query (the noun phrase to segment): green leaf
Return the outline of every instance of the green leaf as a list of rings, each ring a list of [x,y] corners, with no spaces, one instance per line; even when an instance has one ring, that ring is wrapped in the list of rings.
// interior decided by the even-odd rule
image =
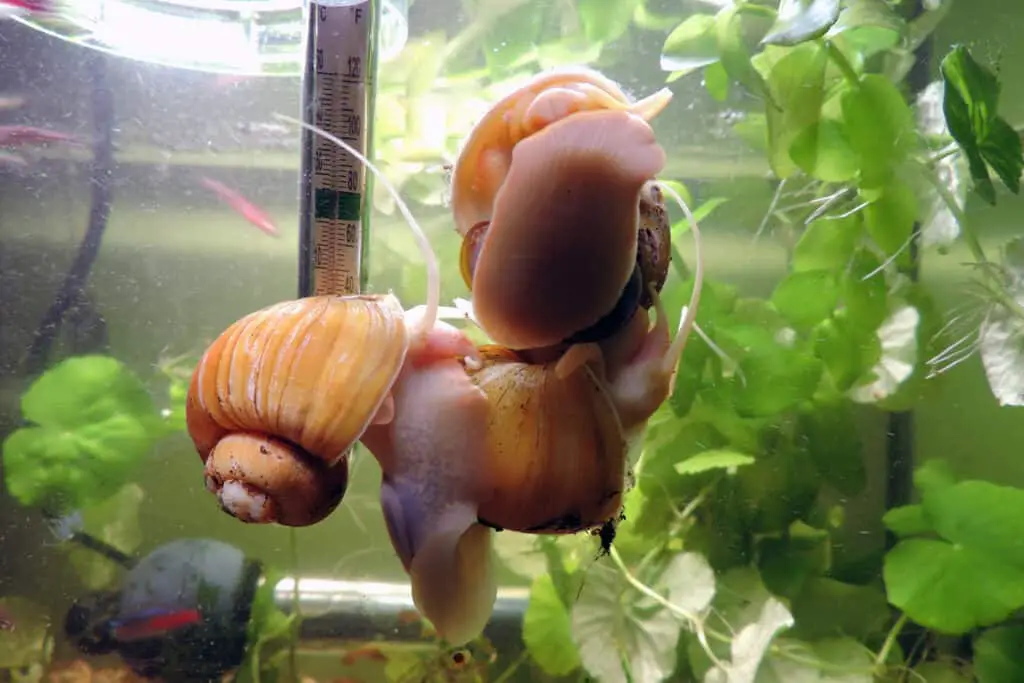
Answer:
[[[768,653],[758,671],[756,679],[741,679],[754,680],[758,683],[870,683],[874,680],[871,671],[874,666],[873,657],[870,651],[854,639],[849,637],[822,640],[810,643],[781,639],[778,644],[781,652]],[[927,683],[935,683],[930,678]]]
[[[781,631],[790,627],[794,623],[792,615],[783,603],[774,598],[769,598],[765,603],[756,621],[745,625],[736,633],[731,642],[729,664],[717,664],[704,676],[704,683],[738,683],[752,680],[776,635]]]
[[[507,72],[519,60],[535,48],[544,26],[544,13],[527,3],[525,3],[501,14],[500,21],[496,21],[493,27],[485,35],[480,46],[489,73],[499,75]]]
[[[929,683],[975,683],[974,678],[968,673],[962,670],[962,666],[959,662],[944,659],[939,661],[927,661],[919,664],[913,668],[908,677],[912,679]]]
[[[738,468],[756,462],[753,457],[738,452],[727,450],[709,450],[694,455],[676,464],[675,469],[679,475],[689,475],[701,473],[715,469],[724,469],[733,472]]]
[[[584,29],[585,36],[589,41],[599,43],[608,43],[620,38],[628,29],[633,18],[634,13],[639,4],[639,0],[616,0],[612,3],[605,0],[576,0],[576,8]]]
[[[860,240],[863,233],[863,227],[859,213],[841,218],[818,218],[807,226],[794,248],[791,267],[794,272],[825,270],[841,272],[850,264],[854,249]]]
[[[979,683],[1015,683],[1024,680],[1024,625],[1009,625],[990,629],[975,640],[973,645],[974,657],[974,671]]]
[[[840,0],[781,0],[776,21],[768,33],[762,40],[762,44],[772,44],[789,46],[804,42],[821,36],[838,20],[840,9]]]
[[[738,362],[742,376],[733,380],[733,398],[736,411],[742,416],[751,417],[776,415],[791,408],[800,402],[811,398],[819,382],[823,368],[819,360],[797,349],[787,347],[774,342],[768,342],[753,349]]]
[[[800,330],[808,330],[831,315],[839,299],[839,287],[835,270],[804,270],[790,273],[778,284],[772,294],[771,301],[774,307],[795,327]]]
[[[836,388],[841,391],[848,391],[858,379],[877,362],[881,355],[881,347],[873,328],[864,328],[853,323],[847,311],[838,311],[831,319],[824,321],[815,329],[813,338],[815,354],[823,361]]]
[[[957,480],[948,462],[941,459],[930,459],[915,470],[913,477],[914,486],[922,496],[929,496],[942,491],[956,484]]]
[[[864,214],[865,223],[868,233],[879,247],[889,256],[900,254],[896,262],[909,262],[911,251],[907,248],[918,213],[918,203],[914,192],[905,182],[894,180],[886,185],[879,197],[865,207]]]
[[[924,507],[919,504],[913,504],[890,509],[883,517],[882,521],[888,529],[898,536],[905,537],[927,534],[933,530],[932,524],[925,514]]]
[[[662,70],[684,75],[719,61],[717,39],[715,33],[716,17],[704,14],[693,14],[676,27],[668,36],[663,46],[660,61]]]
[[[857,53],[861,60],[891,49],[898,45],[906,29],[906,22],[883,0],[858,0],[846,4],[838,19],[825,36],[829,39],[839,39]]]
[[[11,433],[3,443],[4,478],[10,493],[24,505],[43,505],[52,515],[100,502],[121,488],[158,438],[166,433],[166,427],[157,413],[145,385],[127,366],[110,356],[79,356],[66,359],[40,376],[22,397],[22,410],[26,419],[38,426],[25,427]]]
[[[980,354],[989,386],[993,395],[1001,406],[1024,406],[1024,321],[1016,311],[1001,302],[992,302],[982,323],[979,334]],[[1024,301],[1024,238],[1016,237],[1003,246],[1001,263],[1004,272],[1005,292],[1010,299],[1021,305]]]
[[[848,401],[817,402],[800,413],[798,425],[805,440],[804,445],[821,476],[838,491],[848,496],[855,496],[862,492],[866,485],[866,470],[860,430],[854,418],[853,408]]]
[[[885,579],[891,601],[922,625],[947,633],[962,633],[974,628],[999,622],[1024,605],[1024,548],[1020,543],[1024,527],[1024,490],[978,481],[951,482],[952,476],[944,466],[931,464],[915,472],[915,482],[922,491],[922,507],[927,520],[943,541],[913,539],[902,541],[886,556]]]
[[[884,277],[879,272],[880,260],[866,249],[862,249],[855,253],[844,283],[843,297],[851,325],[858,336],[874,335],[876,330],[881,326],[889,314],[889,306],[888,287]]]
[[[891,611],[886,596],[878,587],[848,584],[825,577],[814,577],[806,582],[802,591],[792,600],[792,610],[797,622],[792,635],[809,640],[841,636],[851,636],[861,640],[867,640],[884,633],[891,619]]]
[[[723,65],[717,61],[706,66],[703,73],[705,89],[713,99],[719,102],[723,102],[727,99],[729,91],[729,77]]]
[[[846,90],[840,98],[847,138],[852,149],[858,156],[860,169],[861,189],[884,188],[890,180],[894,169],[906,159],[916,140],[916,131],[913,113],[897,87],[885,77],[877,74],[864,75],[857,86]]]
[[[152,419],[155,415],[155,408],[144,384],[128,367],[116,359],[108,356],[79,356],[66,359],[40,376],[22,397],[21,406],[25,419],[41,426],[65,430],[72,430],[120,415],[132,416],[141,419]]]
[[[797,520],[786,532],[760,539],[757,549],[758,569],[766,586],[773,594],[790,599],[801,591],[810,578],[826,573],[829,569],[831,560],[831,542],[827,531],[813,528]]]
[[[140,525],[140,508],[146,496],[144,490],[138,484],[130,483],[102,502],[88,507],[82,511],[82,531],[126,553],[134,553],[144,539]],[[109,587],[118,579],[123,567],[110,559],[90,549],[79,547],[75,544],[68,544],[69,558],[83,584],[91,590],[98,590]]]
[[[131,415],[119,414],[112,417],[67,431],[45,427],[25,427],[12,432],[3,442],[3,473],[8,492],[24,506],[41,505],[56,514],[101,502],[125,485],[153,444],[153,433]]]
[[[805,127],[795,135],[789,149],[789,156],[803,171],[820,180],[836,183],[845,183],[854,179],[859,171],[859,164],[857,156],[848,142],[843,124],[833,118],[821,118],[817,122]]]
[[[956,140],[962,144],[961,140],[977,142],[984,138],[992,121],[996,118],[1000,91],[1000,86],[996,76],[976,62],[965,46],[957,46],[942,60],[941,70],[946,88],[944,104],[948,127]]]
[[[1024,544],[1020,543],[1024,535],[1024,490],[982,481],[963,481],[954,485],[934,490],[923,496],[923,506],[936,531],[945,539],[952,543],[978,548],[1024,570]]]
[[[797,171],[798,167],[790,157],[790,149],[797,135],[818,121],[824,97],[824,79],[828,60],[825,48],[815,43],[809,43],[793,49],[772,66],[768,76],[767,84],[778,107],[768,107],[766,112],[768,129],[769,161],[775,174],[782,179]]]
[[[919,624],[943,633],[962,634],[975,628],[1000,622],[1024,605],[1024,570],[1004,562],[1002,558],[965,546],[955,546],[945,541],[911,539],[900,541],[885,557],[883,576],[890,602]]]
[[[580,666],[579,653],[572,639],[570,615],[561,600],[549,575],[541,574],[534,579],[530,594],[530,601],[523,617],[523,639],[532,657],[545,672],[553,676],[563,676],[569,674]]]
[[[895,306],[893,311],[878,330],[876,334],[882,350],[881,358],[872,369],[868,378],[850,391],[849,395],[855,402],[870,404],[880,402],[893,396],[913,375],[918,362],[919,347],[918,338],[922,317],[921,313],[915,306],[903,304]]]
[[[996,76],[976,62],[965,46],[957,46],[942,60],[941,69],[945,85],[943,108],[950,133],[965,153],[976,191],[992,205],[996,200],[994,188],[987,167],[991,166],[1005,186],[1013,193],[1019,193],[1021,172],[1024,167],[1024,153],[1019,135],[997,114],[1000,86]]]
[[[1014,194],[1019,194],[1021,173],[1024,166],[1024,155],[1022,155],[1022,142],[1020,136],[1004,119],[997,117],[991,123],[988,133],[980,143],[980,151],[983,157],[1005,186]]]
[[[739,138],[754,150],[767,152],[767,125],[766,114],[759,112],[752,112],[733,124],[733,130]]]
[[[773,102],[769,87],[760,73],[751,63],[751,57],[743,40],[742,12],[744,8],[740,3],[719,11],[715,18],[715,35],[717,43],[717,50],[722,64],[729,76],[743,85],[756,95],[760,95]]]
[[[629,586],[620,572],[608,564],[597,564],[588,572],[577,602],[572,609],[573,640],[578,644],[581,661],[588,672],[605,683],[623,683],[640,680],[663,680],[675,669],[677,654],[676,646],[683,623],[677,616],[650,600],[640,596]],[[670,602],[693,613],[703,611],[711,601],[715,592],[714,573],[701,556],[695,553],[684,553],[673,558],[653,586]]]
[[[699,224],[714,212],[719,207],[730,200],[726,197],[712,197],[699,206],[692,210],[693,218]],[[684,217],[671,226],[671,238],[674,244],[690,231],[691,227],[690,219]],[[685,199],[686,195],[682,195]]]

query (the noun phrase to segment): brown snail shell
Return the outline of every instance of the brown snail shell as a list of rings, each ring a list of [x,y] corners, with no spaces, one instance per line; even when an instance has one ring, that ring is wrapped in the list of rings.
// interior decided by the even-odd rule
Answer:
[[[205,465],[206,486],[216,493],[223,508],[243,521],[301,526],[315,523],[333,511],[345,493],[348,476],[347,452],[375,419],[390,419],[390,390],[402,366],[410,343],[402,307],[393,296],[321,296],[280,303],[245,316],[222,333],[205,352],[194,373],[185,405],[188,430]]]
[[[661,190],[656,182],[648,182],[643,188],[640,195],[637,264],[640,270],[642,284],[639,305],[648,310],[653,304],[651,289],[655,292],[660,293],[666,281],[671,261],[671,227]]]
[[[490,487],[484,494],[477,514],[482,522],[497,528],[532,533],[571,533],[601,525],[619,511],[626,472],[627,445],[615,409],[598,378],[584,367],[560,378],[557,363],[525,364],[514,351],[491,345],[479,348],[483,367],[466,366],[470,380],[486,394],[491,406],[488,422]]]

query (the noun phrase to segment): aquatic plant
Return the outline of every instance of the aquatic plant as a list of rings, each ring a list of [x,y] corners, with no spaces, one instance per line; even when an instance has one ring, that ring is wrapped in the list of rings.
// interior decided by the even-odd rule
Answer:
[[[959,481],[940,460],[919,467],[913,479],[920,502],[910,504],[894,490],[895,505],[881,520],[892,536],[889,546],[864,553],[849,549],[848,503],[868,485],[862,432],[868,416],[858,404],[890,411],[909,411],[933,385],[937,342],[946,321],[917,277],[919,247],[939,212],[953,223],[929,244],[965,242],[980,265],[980,284],[987,296],[990,358],[998,338],[1006,350],[996,363],[985,361],[993,388],[1002,404],[1024,400],[1005,386],[1021,380],[1018,325],[1019,241],[1009,243],[1002,268],[987,260],[974,226],[963,219],[963,201],[943,183],[943,163],[964,156],[976,194],[993,204],[997,196],[992,174],[1016,194],[1023,161],[1019,136],[998,114],[999,80],[960,46],[942,60],[943,114],[949,134],[919,127],[903,86],[916,50],[948,9],[946,2],[908,22],[891,3],[869,0],[783,0],[777,8],[754,2],[727,3],[715,14],[693,13],[668,36],[661,61],[671,80],[699,70],[712,97],[723,101],[736,82],[763,101],[763,113],[742,116],[736,131],[763,151],[779,184],[757,236],[773,227],[788,241],[788,271],[767,299],[743,296],[723,283],[709,281],[697,320],[706,338],[694,341],[681,368],[673,397],[652,422],[609,560],[594,562],[575,544],[537,538],[532,544],[545,558],[544,571],[534,577],[523,635],[534,662],[553,676],[586,671],[602,682],[696,680],[712,683],[904,680],[1010,682],[1024,678],[1024,630],[1011,619],[1024,605],[1024,561],[1019,556],[1024,490],[976,480]],[[684,288],[666,293],[668,301],[688,295]],[[752,34],[762,49],[750,56]]]
[[[299,675],[295,663],[295,648],[302,617],[297,609],[288,615],[277,607],[274,594],[277,585],[284,576],[284,572],[266,571],[262,585],[256,591],[252,605],[250,618],[247,628],[247,640],[244,659],[241,665],[232,675],[232,683],[278,683],[283,672],[288,672],[292,681],[297,681]]]
[[[155,443],[171,429],[157,411],[143,381],[122,362],[110,356],[92,355],[68,358],[49,369],[31,385],[21,398],[22,414],[28,425],[14,431],[3,441],[3,475],[8,492],[24,506],[40,506],[48,514],[56,516],[104,501],[127,484]]]

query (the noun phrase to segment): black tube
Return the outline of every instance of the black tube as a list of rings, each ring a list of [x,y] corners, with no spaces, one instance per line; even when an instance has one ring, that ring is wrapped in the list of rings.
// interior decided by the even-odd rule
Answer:
[[[914,411],[891,412],[888,421],[887,458],[887,483],[885,504],[887,510],[908,504],[912,500],[914,457]],[[907,76],[907,83],[910,95],[915,97],[929,85],[933,45],[933,40],[930,34],[914,53],[915,60]],[[909,249],[911,263],[905,272],[914,283],[918,282],[920,277],[920,250],[921,222],[914,223]],[[921,0],[915,0],[910,17],[920,16],[924,10]],[[896,541],[895,536],[888,531],[886,535],[887,546],[891,547]]]
[[[35,331],[22,365],[22,376],[34,377],[44,370],[64,317],[73,306],[86,304],[84,289],[101,246],[112,206],[113,142],[114,114],[113,95],[107,79],[107,54],[90,50],[87,67],[91,77],[91,100],[93,124],[93,157],[91,169],[92,200],[88,226],[75,258],[59,290]]]

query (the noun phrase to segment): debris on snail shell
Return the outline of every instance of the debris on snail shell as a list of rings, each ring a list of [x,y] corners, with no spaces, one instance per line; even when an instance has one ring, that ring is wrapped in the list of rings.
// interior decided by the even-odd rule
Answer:
[[[587,69],[542,74],[495,105],[472,132],[455,165],[452,182],[452,207],[458,230],[463,237],[461,272],[472,292],[475,315],[483,330],[497,343],[520,351],[607,338],[630,319],[643,300],[650,306],[646,283],[663,281],[668,266],[640,240],[644,208],[657,199],[649,192],[650,181],[662,170],[666,158],[648,122],[668,104],[672,93],[666,89],[634,104],[607,78]]]

